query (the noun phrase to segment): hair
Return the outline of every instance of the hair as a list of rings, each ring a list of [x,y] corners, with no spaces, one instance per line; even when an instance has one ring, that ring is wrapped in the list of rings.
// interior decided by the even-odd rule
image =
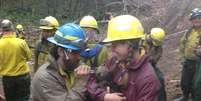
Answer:
[[[53,57],[56,61],[59,57],[58,50],[59,47],[55,45],[54,46],[50,48],[49,52],[52,57],[53,55]]]
[[[131,42],[131,46],[134,50],[138,50],[140,47],[140,38],[132,40],[129,40],[130,44]]]

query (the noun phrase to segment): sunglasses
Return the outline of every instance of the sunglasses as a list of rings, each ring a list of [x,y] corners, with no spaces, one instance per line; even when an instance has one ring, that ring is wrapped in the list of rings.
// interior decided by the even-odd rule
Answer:
[[[80,52],[76,51],[73,51],[69,49],[65,49],[64,52],[66,59],[67,60],[69,60],[69,55],[68,57],[69,52],[73,57],[80,57]]]

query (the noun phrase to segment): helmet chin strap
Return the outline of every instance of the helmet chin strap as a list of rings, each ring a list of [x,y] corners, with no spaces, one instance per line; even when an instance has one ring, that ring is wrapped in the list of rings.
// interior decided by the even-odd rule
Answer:
[[[65,50],[64,49],[65,59],[68,61],[70,59]]]

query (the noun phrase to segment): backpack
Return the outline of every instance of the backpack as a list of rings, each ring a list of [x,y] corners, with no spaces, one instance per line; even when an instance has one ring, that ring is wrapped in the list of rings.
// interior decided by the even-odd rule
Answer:
[[[85,58],[84,59],[85,64],[87,61],[90,61],[90,65],[92,68],[92,70],[95,70],[97,68],[94,68],[98,66],[98,55],[103,47],[104,46],[100,44],[96,44],[92,49],[85,51],[81,52],[80,56],[81,54],[81,57]],[[94,58],[94,61],[92,61],[92,58]]]

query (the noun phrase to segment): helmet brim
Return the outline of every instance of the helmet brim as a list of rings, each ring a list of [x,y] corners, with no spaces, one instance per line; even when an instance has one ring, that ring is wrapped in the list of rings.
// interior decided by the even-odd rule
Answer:
[[[107,43],[115,41],[126,40],[139,39],[140,37],[140,39],[144,37],[144,35],[140,35],[142,36],[134,37],[136,36],[128,38],[124,38],[118,39],[120,38],[116,39],[107,38],[102,41],[102,43]]]
[[[93,28],[98,30],[98,27],[94,26],[86,25],[80,25],[80,27],[85,28]]]
[[[59,43],[54,40],[54,37],[51,37],[47,39],[48,41],[54,44],[64,48],[73,50],[78,51],[80,51],[80,48],[78,48],[72,45],[64,45]]]
[[[43,29],[49,30],[54,29],[53,27],[41,26],[38,28]]]

